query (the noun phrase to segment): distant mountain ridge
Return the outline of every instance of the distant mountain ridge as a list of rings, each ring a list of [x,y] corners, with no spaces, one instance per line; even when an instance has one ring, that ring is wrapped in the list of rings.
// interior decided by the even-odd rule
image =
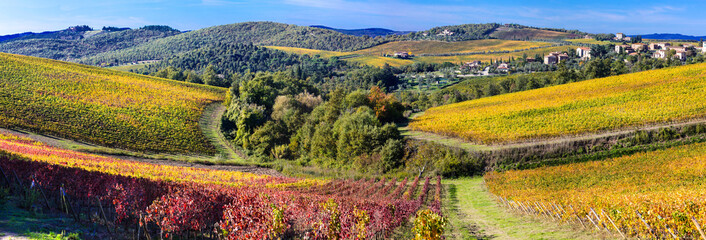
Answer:
[[[686,35],[674,33],[653,33],[655,34],[640,35],[643,39],[647,39],[668,40],[688,40],[699,41],[703,39],[706,39],[706,36],[696,36]],[[639,36],[637,35],[629,35],[632,37]]]
[[[383,37],[389,35],[405,35],[414,31],[398,31],[382,28],[375,28],[353,29],[339,29],[321,25],[312,25],[309,27],[331,30],[339,32],[344,34],[356,36],[365,36],[376,37],[380,36]]]
[[[72,40],[76,40],[82,38],[85,33],[94,30],[89,27],[84,25],[85,26],[76,26],[70,27],[66,29],[55,31],[46,31],[38,33],[31,32],[27,32],[15,34],[0,36],[0,42],[12,40],[17,40],[40,39],[51,39]]]

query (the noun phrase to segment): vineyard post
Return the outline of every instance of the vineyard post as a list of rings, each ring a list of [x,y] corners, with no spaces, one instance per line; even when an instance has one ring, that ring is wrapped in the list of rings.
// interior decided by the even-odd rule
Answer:
[[[62,204],[67,215],[69,212],[65,197],[65,192],[63,186],[59,188],[59,194],[61,198]]]
[[[563,219],[563,214],[560,209],[556,205],[552,203],[551,205],[554,209],[556,211],[555,214],[560,221],[563,221],[564,217]]]
[[[139,219],[137,225],[138,223],[137,229],[136,240],[139,240],[140,238],[140,233],[142,221],[142,214],[139,214]]]
[[[695,225],[696,227],[696,228],[700,234],[703,239],[706,240],[706,234],[704,234],[703,229],[702,231],[701,227],[696,219],[692,216],[691,219]]]
[[[143,229],[145,234],[145,235],[147,239],[148,240],[152,240],[151,236],[147,227],[148,223],[146,219],[141,215],[141,219],[142,218],[144,219],[142,227],[145,229]]]
[[[587,214],[586,216],[589,221],[595,226],[598,231],[600,231],[600,229],[590,216],[590,215]]]
[[[672,228],[666,227],[667,230],[674,239],[679,239],[679,237],[675,235],[671,229]]]
[[[102,206],[102,204],[99,198],[96,195],[96,199],[97,201],[102,214],[105,225],[108,232],[108,233],[112,235],[112,233],[108,225],[108,220],[107,220],[105,212]]]
[[[652,235],[656,237],[656,234],[651,227],[644,219],[641,214],[637,209],[636,212],[637,215],[640,219],[645,225]]]
[[[47,197],[41,186],[38,181],[35,180],[37,179],[34,179],[36,186],[39,190],[44,200],[45,204],[50,211],[52,210],[51,206],[50,205]]]
[[[25,189],[23,184],[14,170],[12,170],[12,171],[17,182],[21,188],[21,189]]]
[[[67,200],[66,201],[68,205],[72,215],[73,216],[75,221],[80,222],[79,213],[78,215],[72,203],[76,201],[71,201],[72,199],[67,196]]]
[[[579,222],[585,230],[586,227],[587,228],[581,219],[577,214],[576,217],[577,218]]]
[[[2,167],[0,165],[0,173],[2,173],[3,177],[3,178],[8,185],[9,186],[11,185],[11,181],[9,180]]]
[[[604,214],[604,215],[610,222],[618,232],[623,238],[624,240],[626,237],[622,232],[616,225],[612,220],[608,214],[604,213],[603,209],[602,211],[601,209],[602,214]]]
[[[530,214],[529,210],[528,212],[527,210],[527,206],[526,208],[524,204],[521,203],[523,202],[518,202],[519,206],[520,204],[520,209],[526,214]]]
[[[552,218],[552,220],[557,220],[552,212],[547,208],[546,207],[543,203],[540,203],[540,207],[542,208],[544,212]]]

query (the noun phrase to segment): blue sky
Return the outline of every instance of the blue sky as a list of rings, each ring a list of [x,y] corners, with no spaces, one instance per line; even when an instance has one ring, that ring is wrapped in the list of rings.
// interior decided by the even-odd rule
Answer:
[[[192,30],[210,26],[249,21],[271,21],[302,25],[324,25],[340,28],[382,27],[397,30],[422,30],[437,26],[487,22],[514,23],[542,27],[577,29],[593,33],[608,32],[623,32],[627,34],[678,33],[693,35],[706,35],[706,1],[686,1],[624,0],[620,1],[596,0],[572,1],[547,0],[539,1],[499,0],[484,1],[438,0],[431,1],[413,0],[380,1],[370,0],[266,0],[262,1],[240,0],[48,0],[1,0],[0,5],[0,35],[30,31],[58,30],[75,25],[88,25],[98,29],[103,26],[136,27],[147,25],[168,25],[181,30]]]

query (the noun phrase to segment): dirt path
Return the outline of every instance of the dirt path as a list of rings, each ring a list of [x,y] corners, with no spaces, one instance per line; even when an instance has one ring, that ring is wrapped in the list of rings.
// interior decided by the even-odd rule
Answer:
[[[592,239],[615,238],[615,236],[598,236],[567,225],[561,225],[550,220],[528,216],[520,216],[510,212],[496,203],[485,187],[482,178],[443,180],[443,184],[446,192],[444,207],[450,221],[448,229],[445,235],[447,239],[576,239]]]
[[[217,149],[222,158],[239,160],[241,161],[247,158],[247,156],[234,149],[230,143],[224,137],[220,130],[222,116],[225,112],[227,108],[220,102],[210,104],[206,107],[199,123],[203,133]]]
[[[654,130],[667,127],[678,127],[702,123],[706,123],[706,119],[695,119],[690,121],[682,122],[655,124],[644,126],[639,126],[626,128],[608,132],[595,133],[591,133],[580,135],[560,137],[544,139],[539,139],[513,143],[489,145],[484,145],[471,143],[462,139],[429,132],[415,131],[410,129],[405,125],[398,127],[402,135],[414,139],[434,142],[453,147],[458,147],[470,151],[489,151],[529,147],[548,145],[567,143],[576,141],[598,139],[624,135],[631,134],[638,130]],[[424,113],[413,115],[412,119]]]

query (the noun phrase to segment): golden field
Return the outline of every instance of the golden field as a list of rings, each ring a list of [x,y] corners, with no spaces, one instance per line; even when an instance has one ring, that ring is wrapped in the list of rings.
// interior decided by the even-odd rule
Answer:
[[[228,89],[188,83],[70,63],[32,57],[8,54],[0,54],[0,127],[24,129],[43,134],[47,134],[99,145],[148,152],[169,152],[214,154],[215,149],[206,138],[199,127],[199,121],[206,105],[223,100]]]
[[[616,227],[629,237],[648,238],[669,238],[694,239],[700,236],[691,217],[702,224],[706,224],[706,144],[700,143],[600,161],[580,163],[518,171],[494,172],[488,173],[484,178],[490,192],[509,201],[513,207],[536,212],[547,212],[562,221],[580,224],[576,221],[579,217],[589,229],[595,229],[590,221],[595,221],[598,226],[605,226],[613,232]]]
[[[508,51],[526,49],[534,47],[539,47],[550,46],[550,43],[540,42],[519,41],[492,39],[485,39],[483,40],[476,40],[456,42],[428,41],[405,41],[391,42],[380,45],[374,47],[353,52],[354,54],[369,55],[393,54],[396,52],[410,52],[415,55],[424,54],[463,53],[489,51]]]
[[[690,65],[623,75],[556,86],[515,93],[501,95],[431,108],[410,123],[410,129],[431,132],[462,138],[471,142],[488,144],[516,142],[526,140],[585,134],[668,122],[689,120],[706,116],[706,72],[706,64]]]

